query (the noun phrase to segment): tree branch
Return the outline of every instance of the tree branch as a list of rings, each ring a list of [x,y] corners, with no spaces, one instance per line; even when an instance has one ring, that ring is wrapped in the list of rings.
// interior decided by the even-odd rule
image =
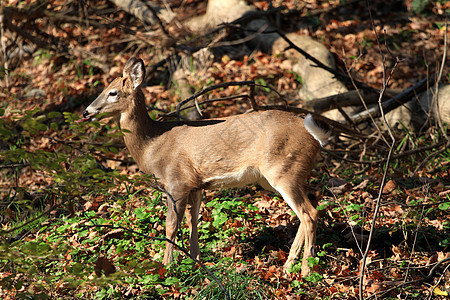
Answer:
[[[353,121],[357,124],[363,123],[371,118],[377,118],[382,115],[382,111],[386,114],[398,107],[408,102],[416,95],[426,91],[429,85],[433,85],[435,81],[435,77],[436,76],[432,75],[428,78],[423,79],[413,86],[405,90],[393,98],[386,101],[382,102],[380,106],[376,106],[351,117]]]

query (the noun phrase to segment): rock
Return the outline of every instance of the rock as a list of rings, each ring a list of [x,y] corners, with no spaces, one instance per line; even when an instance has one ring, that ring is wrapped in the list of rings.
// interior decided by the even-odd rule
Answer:
[[[241,17],[246,13],[250,11],[254,11],[254,8],[246,4],[246,1],[240,0],[209,0],[207,5],[207,9],[205,14],[200,16],[195,17],[188,20],[185,24],[188,28],[194,32],[203,31],[213,28],[222,23],[227,22],[231,22]]]
[[[435,94],[435,89],[434,87],[425,92],[420,95],[419,100],[423,111],[430,113],[431,117],[436,121],[439,116],[443,123],[450,124],[450,84],[440,84],[438,87],[437,97],[433,98]],[[437,100],[438,105],[435,105],[433,101]]]
[[[303,84],[299,92],[299,97],[304,100],[308,100],[325,97],[347,92],[348,90],[344,84],[335,78],[333,74],[323,69],[318,67],[311,61],[294,49],[290,49],[284,52],[287,57],[294,61],[293,71],[297,73],[302,79]],[[335,62],[332,53],[321,43],[308,36],[304,36],[292,33],[286,35],[293,43],[317,59],[328,67],[335,69]],[[272,49],[272,53],[278,53],[283,51],[289,44],[280,37],[274,43]],[[324,113],[325,116],[335,120],[339,120],[344,119],[337,109]],[[344,108],[345,111],[351,114],[352,108]]]
[[[46,92],[44,90],[36,88],[35,88],[27,91],[25,96],[28,98],[41,98],[46,97]]]
[[[256,35],[254,39],[249,40],[248,44],[253,48],[261,49],[263,51],[268,53],[273,52],[273,46],[276,40],[281,39],[277,32],[272,32],[270,33],[263,33]],[[257,19],[253,19],[247,23],[246,28],[251,30],[257,32],[263,28],[269,31],[275,29],[269,25],[270,23],[264,18],[259,18]],[[281,50],[280,52],[284,49]]]
[[[300,75],[303,81],[303,85],[299,92],[299,96],[303,99],[307,100],[325,97],[341,93],[348,91],[344,84],[337,80],[333,74],[323,69],[318,67],[311,61],[307,59],[293,48],[285,52],[285,54],[288,58],[296,61],[293,71]],[[292,33],[286,35],[293,43],[314,57],[327,66],[334,69],[335,67],[335,62],[332,53],[321,43],[308,36],[304,36]],[[272,49],[274,53],[283,51],[288,45],[282,38],[278,38],[274,43]]]
[[[419,97],[412,100],[387,114],[386,118],[392,128],[396,130],[402,130],[406,129],[411,131],[416,130],[420,130],[425,124],[430,116],[433,122],[437,120],[439,116],[443,123],[450,124],[450,84],[440,84],[438,90],[437,98],[438,106],[434,105],[434,99],[435,89],[434,87],[419,95]]]
[[[303,83],[302,87],[299,91],[300,98],[307,100],[325,97],[349,91],[345,85],[334,77],[334,75],[327,71],[314,65],[312,61],[308,60],[304,56],[294,49],[284,50],[289,44],[276,33],[271,33],[264,33],[257,35],[247,43],[254,48],[258,48],[266,52],[270,52],[274,54],[283,52],[289,60],[293,61],[293,71],[297,73],[302,79]],[[221,23],[233,21],[256,9],[248,5],[242,0],[209,0],[206,12],[204,15],[192,18],[184,24],[193,31],[204,31],[215,27]],[[286,35],[291,41],[330,68],[335,68],[335,63],[333,55],[324,45],[308,36],[303,36],[296,33],[290,33]],[[270,26],[270,22],[263,17],[251,19],[242,25],[254,32],[264,29],[269,30],[274,28]],[[325,114],[332,115],[334,119],[344,119],[339,112],[328,112]]]

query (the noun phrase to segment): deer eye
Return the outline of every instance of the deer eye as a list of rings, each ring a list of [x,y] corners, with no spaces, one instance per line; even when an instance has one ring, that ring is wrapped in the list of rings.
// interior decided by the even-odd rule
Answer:
[[[109,92],[107,97],[107,101],[111,103],[117,102],[118,100],[118,92],[117,90],[113,90]]]

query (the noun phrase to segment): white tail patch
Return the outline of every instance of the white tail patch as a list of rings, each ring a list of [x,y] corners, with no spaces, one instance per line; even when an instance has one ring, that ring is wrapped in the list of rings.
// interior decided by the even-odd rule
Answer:
[[[328,132],[319,127],[314,120],[311,114],[309,114],[305,117],[304,122],[304,124],[306,129],[320,144],[322,146],[327,142],[331,135],[331,132]]]

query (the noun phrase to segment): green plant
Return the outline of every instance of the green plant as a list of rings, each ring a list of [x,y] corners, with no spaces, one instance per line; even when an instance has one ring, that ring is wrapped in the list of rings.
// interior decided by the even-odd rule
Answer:
[[[239,222],[246,220],[258,219],[261,217],[255,212],[259,209],[252,204],[245,202],[243,198],[234,198],[225,197],[221,198],[215,198],[204,206],[211,209],[211,219],[201,223],[199,230],[201,234],[201,240],[209,240],[213,238],[218,242],[223,239],[238,232],[245,230],[242,226],[225,226],[227,221],[232,220]]]
[[[288,69],[288,73],[290,73],[295,76],[296,81],[300,83],[301,84],[303,84],[303,80],[301,76],[297,73],[293,71],[289,70]]]
[[[267,85],[266,81],[262,78],[257,78],[256,80],[255,78],[255,83],[259,86],[256,88],[263,88],[266,93],[267,91],[267,93],[271,91],[270,88],[266,87]]]
[[[42,64],[45,60],[48,60],[52,58],[52,53],[46,50],[38,49],[40,50],[37,50],[34,56],[34,65],[38,65]]]
[[[246,272],[241,272],[237,271],[231,259],[230,258],[226,258],[217,264],[214,270],[218,278],[222,283],[229,294],[230,298],[238,300],[241,299],[271,299],[272,295],[264,283]],[[212,282],[203,288],[194,299],[225,299],[224,293],[216,281],[210,281]]]
[[[411,4],[411,11],[412,11],[417,14],[421,14],[425,9],[429,3],[431,1],[427,0],[413,0]]]

